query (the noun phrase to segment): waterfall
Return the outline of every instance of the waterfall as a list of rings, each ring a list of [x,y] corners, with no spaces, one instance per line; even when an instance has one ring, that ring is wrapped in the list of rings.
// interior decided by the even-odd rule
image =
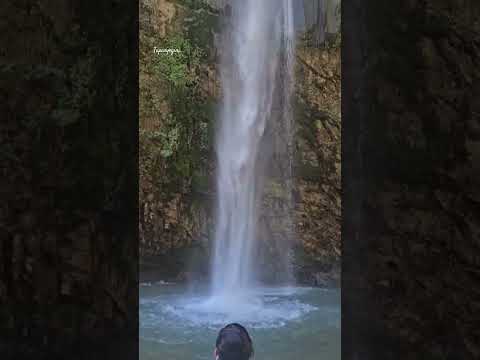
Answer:
[[[220,125],[217,135],[217,190],[218,196],[212,277],[213,294],[218,295],[236,293],[247,290],[256,282],[256,255],[258,248],[257,230],[258,214],[262,198],[263,180],[268,162],[263,155],[265,148],[274,144],[264,144],[269,128],[280,122],[279,128],[284,129],[285,165],[289,170],[285,186],[287,192],[291,192],[292,126],[290,99],[293,88],[294,41],[293,0],[233,0],[221,41],[221,58],[222,104],[220,112]]]

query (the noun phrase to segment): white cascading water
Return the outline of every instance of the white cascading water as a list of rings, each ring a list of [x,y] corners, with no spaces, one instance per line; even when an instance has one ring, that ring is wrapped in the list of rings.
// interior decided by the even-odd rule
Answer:
[[[261,143],[267,128],[275,121],[282,121],[286,139],[285,144],[287,151],[291,152],[291,122],[290,97],[293,87],[294,39],[295,35],[292,0],[235,0],[231,3],[232,11],[223,36],[221,66],[223,101],[220,116],[220,128],[217,137],[217,148],[218,170],[217,178],[218,194],[217,215],[212,274],[213,297],[223,298],[248,292],[256,281],[254,256],[257,245],[256,233],[258,210],[262,198],[261,180],[265,172],[264,165],[260,160]],[[280,115],[273,116],[275,103],[281,105]],[[287,156],[286,162],[291,162],[291,156]],[[287,190],[291,191],[291,186],[287,183]],[[291,177],[286,181],[291,184]]]

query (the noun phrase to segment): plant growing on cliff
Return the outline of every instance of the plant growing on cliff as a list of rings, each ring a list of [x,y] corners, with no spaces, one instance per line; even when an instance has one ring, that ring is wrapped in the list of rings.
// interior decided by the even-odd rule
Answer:
[[[185,87],[194,86],[198,80],[197,71],[200,64],[203,54],[202,50],[197,47],[195,47],[185,38],[178,34],[164,40],[162,44],[162,48],[175,50],[176,52],[169,53],[167,52],[159,53],[155,56],[153,64],[155,70],[158,74],[166,79],[177,90],[185,90]]]
[[[167,183],[188,182],[197,167],[208,142],[208,125],[211,107],[201,90],[202,80],[199,75],[206,59],[204,51],[197,46],[192,44],[192,40],[181,34],[175,34],[158,42],[150,41],[150,52],[144,52],[144,73],[148,75],[149,85],[141,88],[143,92],[140,100],[140,105],[143,110],[142,114],[158,119],[155,126],[149,129],[143,128],[140,134],[140,143],[149,143],[142,153],[149,165],[143,164],[152,169],[147,172],[153,175],[155,167],[164,169],[168,176],[162,176],[161,183]],[[159,48],[174,51],[166,52],[153,52],[153,46]]]
[[[153,144],[156,145],[157,152],[155,154],[162,156],[164,158],[169,158],[178,150],[179,146],[179,139],[180,137],[179,128],[175,122],[173,117],[170,113],[167,117],[168,120],[165,125],[163,129],[148,132],[142,131],[141,132],[142,137],[145,138]]]

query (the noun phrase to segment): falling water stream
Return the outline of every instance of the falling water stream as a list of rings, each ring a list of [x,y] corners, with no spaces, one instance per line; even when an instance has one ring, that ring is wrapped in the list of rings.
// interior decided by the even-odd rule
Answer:
[[[221,71],[223,95],[223,101],[220,119],[220,128],[217,138],[218,177],[217,181],[218,195],[218,208],[216,226],[214,261],[212,271],[214,296],[227,297],[232,294],[238,300],[238,295],[247,293],[256,280],[255,273],[256,266],[255,262],[258,239],[256,229],[258,217],[257,213],[262,196],[262,180],[265,174],[265,165],[261,160],[261,147],[267,127],[277,120],[285,123],[285,131],[291,131],[290,97],[293,87],[294,30],[292,0],[247,0],[234,2],[229,26],[225,29],[222,47]],[[278,104],[281,109],[279,119],[273,119],[274,104]],[[287,145],[291,142],[291,134],[284,134]],[[287,153],[283,161],[288,162],[289,157]],[[233,299],[229,298],[225,302],[231,304]]]
[[[217,135],[217,212],[210,286],[190,288],[180,285],[160,283],[143,283],[140,288],[140,354],[142,359],[211,359],[215,337],[219,329],[228,322],[239,322],[247,326],[253,338],[257,359],[340,359],[340,326],[339,291],[299,287],[285,283],[281,286],[269,287],[262,283],[258,275],[258,218],[269,161],[267,154],[280,151],[283,173],[287,175],[282,179],[287,202],[291,201],[293,124],[291,101],[294,84],[294,66],[295,36],[293,0],[232,0],[232,10],[222,35],[220,68],[222,88],[222,102],[219,115],[219,127]],[[291,279],[288,257],[276,260],[281,262],[280,271],[285,279]],[[281,137],[272,137],[272,127],[280,131]],[[288,241],[283,252],[288,255]]]

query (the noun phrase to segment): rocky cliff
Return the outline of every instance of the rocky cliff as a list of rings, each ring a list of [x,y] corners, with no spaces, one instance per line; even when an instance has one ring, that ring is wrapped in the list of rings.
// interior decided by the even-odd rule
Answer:
[[[140,146],[140,249],[144,270],[149,264],[168,277],[203,276],[208,272],[210,239],[212,239],[215,190],[215,158],[213,148],[216,124],[216,109],[221,91],[216,67],[218,51],[217,41],[224,13],[223,8],[207,2],[169,1],[142,1],[141,8],[140,101],[141,123]],[[323,284],[337,280],[340,251],[340,65],[339,37],[319,47],[313,45],[311,34],[305,32],[298,43],[295,100],[295,132],[294,191],[295,205],[292,216],[295,236],[294,266],[298,277],[302,282]],[[263,251],[275,253],[285,226],[274,217],[260,215],[260,236],[265,240]],[[285,197],[284,185],[272,178],[267,182],[262,214],[272,214]],[[188,57],[169,60],[153,52],[154,47],[181,47]],[[270,274],[275,272],[274,264],[264,264]],[[321,273],[336,273],[335,279]]]

